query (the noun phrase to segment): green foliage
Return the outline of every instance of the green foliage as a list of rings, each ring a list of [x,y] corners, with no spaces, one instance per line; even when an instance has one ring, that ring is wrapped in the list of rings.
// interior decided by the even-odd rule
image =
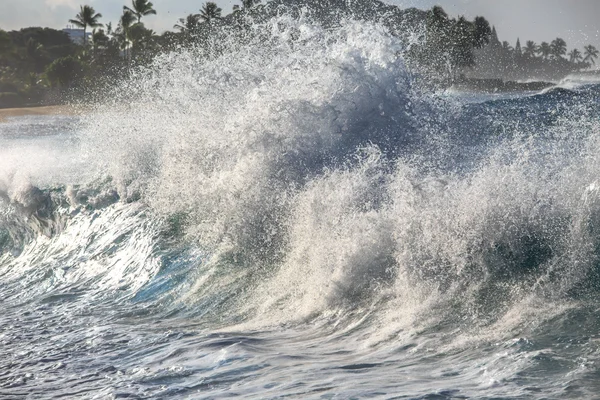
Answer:
[[[96,12],[93,7],[86,5],[80,6],[80,12],[76,15],[75,19],[70,19],[69,22],[85,30],[88,26],[93,28],[103,26],[98,20],[102,17],[102,14]]]
[[[234,5],[233,8],[234,11],[247,10],[257,5],[258,4],[260,4],[261,0],[242,0],[242,2],[241,6],[239,5]]]
[[[33,27],[27,27],[29,28],[24,28],[18,31],[12,31],[9,33],[12,41],[15,46],[25,46],[30,39],[36,40],[35,41],[45,47],[70,45],[72,43],[67,34],[62,31],[49,28]]]
[[[86,5],[80,6],[80,12],[77,14],[75,19],[70,19],[69,22],[79,27],[83,28],[84,32],[84,45],[87,45],[87,38],[86,34],[87,30],[87,27],[95,28],[103,26],[98,20],[102,17],[102,14],[96,12],[93,7]]]
[[[84,76],[84,64],[80,61],[71,56],[63,58],[57,59],[48,66],[45,72],[46,75],[51,84],[60,87],[69,87]]]
[[[537,44],[533,41],[529,40],[530,41],[527,41],[525,46],[523,50],[523,56],[527,58],[534,58],[535,56],[538,52],[538,48]]]
[[[477,48],[481,48],[486,45],[490,43],[490,39],[492,32],[489,22],[483,17],[477,16],[473,23],[474,27],[473,38],[473,46]]]
[[[463,15],[457,19],[451,19],[441,6],[435,6],[428,12],[425,24],[426,33],[423,46],[421,46],[411,54],[421,67],[440,78],[445,79],[454,79],[464,68],[472,68],[475,64],[474,49],[482,47],[489,43],[492,32],[489,22],[484,17],[476,17],[474,21],[468,21]]]
[[[579,62],[583,60],[582,54],[578,49],[574,49],[568,54],[569,56],[569,61],[573,63]]]
[[[544,59],[548,59],[552,52],[551,46],[546,42],[542,42],[538,48],[538,54]]]
[[[77,55],[82,47],[71,42],[67,34],[61,31],[48,28],[30,27],[16,31],[6,32],[0,30],[0,92],[12,94],[4,94],[1,107],[15,107],[31,103],[36,104],[46,98],[47,88],[43,75],[48,66],[57,59]]]
[[[597,59],[599,54],[599,52],[593,45],[589,45],[584,47],[584,51],[585,57],[583,61],[584,62],[590,62],[595,65],[595,59]]]
[[[6,82],[0,81],[0,92],[15,92],[15,93],[19,91],[19,89],[17,85],[11,82]]]
[[[156,42],[155,38],[156,36],[154,31],[145,27],[143,23],[136,23],[129,29],[129,38],[131,45],[131,56],[134,57],[136,62],[145,64],[150,62],[157,52]]]
[[[110,39],[102,28],[98,30],[94,30],[92,34],[92,39],[91,37],[92,44],[95,50],[99,48],[105,48],[109,45]]]
[[[129,11],[137,18],[137,22],[140,23],[143,16],[152,15],[156,15],[157,13],[153,7],[153,3],[146,0],[132,0],[132,7],[125,6],[123,7],[124,11]]]
[[[47,28],[32,27],[10,32],[0,31],[0,91],[7,100],[16,101],[47,91],[47,83],[58,89],[86,88],[91,91],[128,75],[132,67],[148,65],[157,54],[188,46],[201,47],[211,56],[221,53],[226,45],[221,36],[236,32],[241,42],[247,39],[254,21],[259,23],[267,21],[286,5],[287,0],[273,0],[264,6],[256,7],[260,0],[243,0],[233,8],[237,12],[224,16],[215,2],[208,1],[201,5],[199,12],[180,19],[174,26],[175,32],[168,32],[158,35],[141,22],[142,17],[156,14],[153,3],[147,0],[131,0],[131,6],[125,6],[116,28],[110,23],[102,30],[99,19],[103,16],[88,5],[81,6],[78,14],[69,22],[86,30],[92,28],[91,40],[83,46],[73,43],[65,32]],[[593,45],[586,46],[583,51],[575,49],[568,53],[569,59],[564,58],[567,53],[567,43],[561,38],[538,45],[528,40],[522,50],[519,40],[514,49],[509,42],[500,42],[496,31],[484,17],[478,15],[472,22],[464,17],[452,18],[438,5],[427,11],[415,9],[401,10],[397,7],[375,0],[348,1],[344,0],[297,0],[302,4],[307,3],[314,8],[313,14],[325,27],[334,26],[345,16],[375,21],[387,27],[391,34],[406,38],[411,44],[405,54],[408,63],[433,80],[444,82],[453,81],[485,64],[480,54],[487,54],[488,64],[496,67],[494,76],[501,79],[506,71],[530,70],[541,71],[555,70],[566,73],[594,65],[599,53]],[[1,83],[15,83],[8,86],[3,91]]]
[[[566,42],[562,39],[561,38],[557,38],[551,42],[550,47],[551,55],[552,55],[554,59],[560,59],[566,54],[567,50],[567,46]]]
[[[216,3],[212,2],[206,2],[200,10],[199,18],[206,22],[217,19],[221,19],[222,9],[218,7]]]
[[[22,97],[19,93],[15,92],[0,92],[0,108],[14,107],[18,107],[24,105],[24,101]]]
[[[0,29],[0,55],[7,53],[12,50],[13,45],[12,42],[10,35],[5,31]]]
[[[449,50],[450,54],[450,60],[452,68],[462,68],[471,67],[475,65],[473,50],[477,42],[475,36],[475,28],[473,24],[461,16],[452,26],[450,30],[450,35],[453,40],[452,45]]]
[[[180,18],[178,23],[174,25],[173,29],[178,29],[182,33],[191,33],[196,32],[198,28],[200,23],[200,14],[190,14],[185,18]]]

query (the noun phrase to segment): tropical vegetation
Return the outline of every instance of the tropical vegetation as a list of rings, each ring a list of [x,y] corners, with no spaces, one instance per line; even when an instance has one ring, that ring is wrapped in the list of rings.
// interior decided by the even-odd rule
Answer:
[[[199,16],[202,21],[210,23],[212,20],[222,19],[221,18],[222,9],[218,7],[216,3],[212,2],[206,2],[201,8]]]
[[[153,7],[153,3],[152,3],[147,0],[132,0],[132,6],[131,8],[127,6],[123,6],[124,11],[129,12],[137,18],[137,22],[140,23],[143,16],[156,15],[156,11]]]
[[[67,22],[82,29],[85,40],[73,42],[65,32],[48,28],[31,27],[9,32],[0,29],[0,107],[59,101],[66,94],[84,91],[88,93],[96,92],[96,88],[111,84],[127,76],[134,67],[149,64],[157,55],[188,46],[199,47],[212,46],[210,52],[218,52],[221,45],[218,35],[239,34],[242,42],[252,31],[251,20],[262,22],[279,13],[286,0],[273,0],[264,4],[257,0],[241,0],[227,16],[213,0],[200,4],[197,12],[174,20],[173,30],[158,34],[145,26],[144,21],[158,12],[149,0],[128,0],[131,4],[124,5],[119,19],[114,22],[102,21],[102,15],[89,5],[82,5],[76,15]],[[427,11],[412,9],[401,10],[376,0],[364,0],[364,3],[338,0],[323,0],[337,7],[356,7],[345,14],[375,20],[388,28],[391,33],[406,38],[410,44],[405,54],[408,65],[417,69],[434,81],[451,82],[466,76],[475,77],[513,78],[560,75],[592,68],[600,53],[592,44],[580,49],[569,49],[565,40],[558,38],[538,44],[528,39],[523,47],[519,39],[514,47],[507,41],[500,41],[495,28],[482,16],[469,20],[462,16],[453,19],[439,5]],[[312,15],[327,25],[335,24],[341,16],[317,0],[296,0],[302,4],[313,4],[319,12]]]
[[[531,40],[525,41],[525,46],[521,47],[519,38],[514,48],[507,41],[500,42],[494,27],[488,44],[485,48],[475,51],[476,65],[468,72],[471,77],[500,78],[511,80],[528,80],[533,79],[558,80],[572,73],[588,69],[594,64],[599,52],[593,45],[585,46],[584,51],[574,48],[569,51],[566,41],[560,37],[548,42],[544,41],[538,44]]]
[[[87,38],[87,27],[95,28],[103,25],[99,21],[100,18],[102,18],[102,14],[96,12],[92,6],[84,5],[80,7],[80,12],[76,15],[75,19],[70,19],[69,22],[74,25],[83,28],[83,38]],[[87,44],[85,39],[82,44]]]

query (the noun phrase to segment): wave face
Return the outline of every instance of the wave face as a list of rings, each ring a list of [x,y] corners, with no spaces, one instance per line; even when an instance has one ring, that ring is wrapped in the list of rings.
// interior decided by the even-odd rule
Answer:
[[[0,317],[0,395],[8,397],[157,398],[214,398],[229,393],[245,397],[350,398],[354,397],[465,398],[541,398],[592,397],[597,390],[600,229],[600,159],[598,87],[591,85],[551,90],[538,95],[471,103],[457,95],[448,100],[419,86],[420,76],[406,68],[402,54],[406,45],[375,24],[350,20],[326,29],[304,18],[282,16],[250,28],[245,36],[223,34],[208,48],[178,51],[158,58],[151,67],[134,71],[130,79],[81,117],[23,118],[0,126],[0,300],[5,312]]]

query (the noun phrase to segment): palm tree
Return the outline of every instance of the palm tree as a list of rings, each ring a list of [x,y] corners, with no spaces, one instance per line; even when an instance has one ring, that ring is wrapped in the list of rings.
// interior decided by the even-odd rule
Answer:
[[[508,41],[503,41],[502,43],[502,47],[506,52],[511,53],[514,49],[510,45]]]
[[[127,6],[123,6],[124,11],[130,11],[133,15],[137,17],[137,22],[140,22],[142,16],[152,15],[156,15],[156,10],[153,9],[153,4],[147,0],[132,0],[132,9]]]
[[[567,51],[567,46],[566,42],[562,39],[560,38],[556,38],[556,39],[552,41],[550,45],[551,51],[551,53],[556,60],[561,59],[563,55],[565,55]]]
[[[547,59],[550,54],[551,54],[551,49],[550,45],[546,42],[542,42],[539,47],[537,52],[541,55],[543,59]]]
[[[12,49],[13,45],[12,40],[8,33],[0,28],[0,55],[4,53],[9,53]]]
[[[184,32],[192,32],[196,30],[200,21],[200,14],[190,14],[185,18],[180,18],[179,23],[174,25],[173,28],[179,30],[183,33]]]
[[[121,47],[124,51],[126,56],[131,42],[131,33],[130,35],[131,27],[134,25],[136,17],[133,12],[129,10],[125,10],[120,18],[118,27],[116,31],[116,35],[121,45]]]
[[[212,2],[207,2],[201,7],[199,17],[206,22],[209,22],[214,19],[221,19],[221,15],[222,9],[218,7],[216,3]]]
[[[96,12],[93,7],[86,5],[80,7],[80,12],[77,14],[75,19],[70,19],[69,22],[76,26],[83,28],[84,32],[83,40],[83,44],[86,45],[87,43],[87,38],[86,31],[88,26],[92,28],[100,27],[104,24],[99,23],[98,19],[102,17],[102,14]]]
[[[584,51],[585,57],[582,62],[586,62],[591,61],[591,63],[595,65],[595,59],[598,58],[599,52],[593,45],[589,45],[584,47]]]
[[[146,60],[149,60],[148,56],[151,57],[150,53],[154,44],[154,40],[156,36],[154,31],[145,27],[143,23],[135,23],[130,27],[129,32],[129,40],[131,44],[130,50],[131,56],[135,56],[135,58],[139,60],[140,57],[146,57]]]
[[[582,54],[578,49],[574,49],[567,55],[569,55],[569,59],[571,63],[577,63],[582,60]]]
[[[528,40],[530,41],[527,41],[525,46],[523,49],[523,55],[527,58],[533,58],[538,51],[538,47],[534,41]]]
[[[125,10],[121,17],[120,16],[119,25],[123,31],[128,32],[131,27],[135,22],[135,18],[136,18],[135,14],[128,10]]]
[[[94,29],[92,33],[92,37],[93,53],[95,58],[97,57],[99,48],[100,49],[104,49],[108,45],[109,39],[104,30],[103,29],[99,29],[99,30]]]
[[[233,8],[234,12],[237,11],[239,11],[241,9],[249,9],[253,7],[261,2],[261,0],[242,0],[242,5],[234,5]]]

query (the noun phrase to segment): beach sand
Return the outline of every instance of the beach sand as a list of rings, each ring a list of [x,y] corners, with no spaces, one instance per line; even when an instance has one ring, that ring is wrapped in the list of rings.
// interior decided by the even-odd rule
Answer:
[[[15,117],[29,115],[72,115],[76,113],[75,109],[73,107],[66,105],[59,105],[55,106],[32,107],[24,108],[14,108],[0,109],[0,122],[6,122],[6,118],[11,117]]]

